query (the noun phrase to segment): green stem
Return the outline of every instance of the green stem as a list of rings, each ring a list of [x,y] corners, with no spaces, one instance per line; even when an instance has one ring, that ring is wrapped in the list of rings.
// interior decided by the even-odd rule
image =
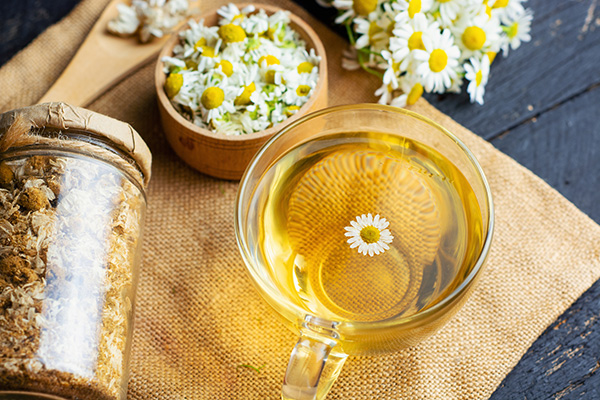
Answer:
[[[380,54],[367,49],[358,49],[357,57],[359,64],[363,70],[380,78],[383,79],[383,74],[380,72],[368,67],[365,63],[364,57],[365,53],[370,54]],[[356,42],[352,30],[350,20],[344,24],[346,29],[351,46],[354,47]]]
[[[358,61],[361,68],[367,72],[380,78],[381,79],[383,79],[383,73],[382,73],[367,66],[363,57],[364,53],[359,52],[357,55]]]

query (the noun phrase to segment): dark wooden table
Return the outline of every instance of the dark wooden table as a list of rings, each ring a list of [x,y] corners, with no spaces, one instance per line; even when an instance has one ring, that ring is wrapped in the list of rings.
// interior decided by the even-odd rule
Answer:
[[[525,4],[535,12],[531,33],[533,39],[506,58],[498,57],[493,64],[483,106],[469,104],[467,95],[428,96],[428,100],[439,109],[484,138],[544,179],[594,220],[600,223],[600,0],[530,0]],[[597,282],[541,335],[490,398],[494,399],[600,399],[600,283]],[[48,26],[66,15],[79,0],[0,0],[0,66],[25,46]],[[324,21],[333,21],[331,11],[321,8],[312,0],[295,0]]]

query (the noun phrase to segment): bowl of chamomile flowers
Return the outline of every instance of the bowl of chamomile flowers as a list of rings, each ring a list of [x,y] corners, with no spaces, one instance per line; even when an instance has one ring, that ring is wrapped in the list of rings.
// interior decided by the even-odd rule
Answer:
[[[231,4],[189,20],[185,26],[173,35],[162,50],[155,71],[155,83],[161,120],[166,137],[176,154],[194,169],[217,178],[236,180],[240,178],[254,155],[266,140],[284,127],[306,114],[327,107],[327,68],[324,46],[312,28],[299,17],[286,10],[270,5]]]

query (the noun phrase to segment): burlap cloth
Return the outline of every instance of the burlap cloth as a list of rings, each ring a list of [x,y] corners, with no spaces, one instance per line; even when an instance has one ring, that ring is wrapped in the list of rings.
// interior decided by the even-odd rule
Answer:
[[[233,227],[233,208],[238,183],[217,180],[195,172],[180,161],[170,149],[161,132],[153,86],[153,65],[148,64],[95,102],[88,108],[131,123],[148,143],[154,155],[153,176],[148,191],[148,209],[142,273],[139,287],[129,389],[129,399],[277,399],[280,395],[280,385],[295,336],[283,327],[261,300],[247,276],[235,242]],[[487,267],[473,296],[450,323],[421,345],[390,355],[374,358],[350,358],[328,398],[335,399],[487,399],[540,333],[600,276],[600,227],[532,173],[422,100],[413,109],[441,123],[464,140],[480,160],[492,187],[496,209],[496,232]],[[59,76],[108,0],[84,0],[68,17],[50,28],[0,70],[0,112],[34,103]],[[375,101],[373,94],[379,83],[367,73],[342,71],[339,58],[346,42],[290,1],[272,2],[288,8],[310,22],[320,35],[329,53],[330,105]],[[240,365],[264,366],[261,373]],[[206,8],[213,8],[222,0],[204,3]]]

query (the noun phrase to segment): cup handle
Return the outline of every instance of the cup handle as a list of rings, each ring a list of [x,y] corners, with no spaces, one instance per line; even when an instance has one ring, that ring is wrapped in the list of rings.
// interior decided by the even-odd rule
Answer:
[[[303,334],[300,338],[292,351],[283,382],[282,395],[282,400],[323,400],[337,378],[347,357],[347,354],[332,351],[337,343],[333,340],[326,338],[317,339]]]

